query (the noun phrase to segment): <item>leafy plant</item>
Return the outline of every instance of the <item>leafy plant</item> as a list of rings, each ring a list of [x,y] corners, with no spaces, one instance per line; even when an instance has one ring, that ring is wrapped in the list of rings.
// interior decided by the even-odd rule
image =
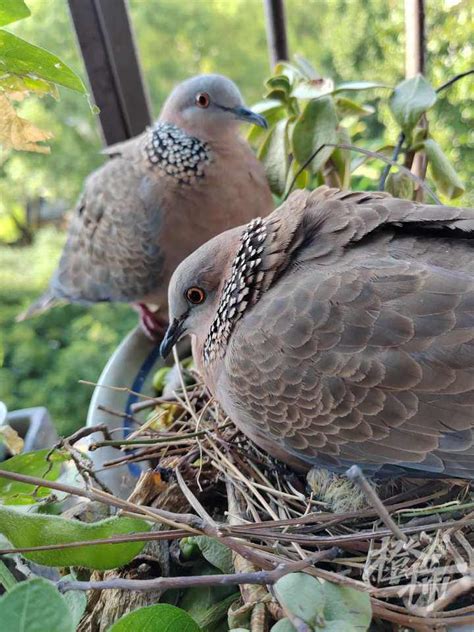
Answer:
[[[374,114],[374,108],[348,97],[347,93],[356,95],[363,91],[378,89],[390,90],[387,101],[394,119],[401,131],[401,140],[394,154],[396,160],[402,149],[405,156],[404,167],[411,169],[416,153],[423,153],[428,161],[432,178],[440,192],[448,198],[459,197],[464,191],[464,186],[441,148],[431,137],[425,121],[426,112],[436,103],[437,93],[425,78],[420,75],[401,82],[394,88],[380,82],[360,81],[336,83],[319,75],[305,59],[297,58],[296,63],[280,62],[275,68],[274,73],[265,83],[267,91],[264,100],[254,106],[255,110],[265,115],[269,124],[269,130],[253,128],[248,135],[265,167],[273,193],[280,197],[286,197],[292,188],[313,188],[323,183],[339,187],[350,187],[352,173],[368,160],[352,159],[349,146],[354,144],[353,138],[358,135],[360,119]],[[416,190],[409,175],[400,171],[387,178],[390,169],[385,168],[381,180],[379,173],[371,188],[376,188],[380,181],[383,187],[399,197],[413,198]],[[385,146],[376,150],[383,158],[393,153],[395,147]]]
[[[296,628],[291,622],[295,618],[306,623],[313,632],[364,632],[368,629],[371,619],[370,597],[367,593],[360,592],[348,587],[340,586],[326,582],[320,582],[310,575],[303,573],[291,573],[278,580],[274,587],[274,593],[287,616],[272,627],[272,632],[295,632]]]
[[[111,517],[95,523],[84,523],[80,521],[67,519],[59,516],[24,513],[0,507],[0,532],[17,548],[35,547],[45,544],[63,544],[73,542],[82,542],[138,532],[147,532],[150,528],[147,522],[139,518],[119,517]],[[42,565],[62,567],[69,566],[78,566],[98,570],[103,570],[120,567],[129,562],[140,553],[146,541],[111,544],[86,545],[76,548],[68,548],[45,551],[25,552],[24,557]]]
[[[74,617],[66,601],[49,581],[41,578],[37,578],[19,583],[0,598],[0,618],[2,629],[11,632],[45,632],[45,623],[49,632],[74,632],[78,614]]]
[[[109,632],[136,632],[138,629],[141,632],[201,632],[200,628],[194,620],[183,610],[171,605],[165,604],[158,604],[152,606],[144,607],[136,610],[124,616],[111,627]]]
[[[46,449],[37,451],[25,453],[14,456],[5,461],[0,464],[0,470],[3,470],[47,479],[52,481],[57,479],[61,472],[61,464],[69,459],[68,455],[59,451],[55,451],[50,454],[50,450]],[[37,503],[39,499],[44,498],[50,494],[50,490],[46,488],[37,488],[34,486],[26,483],[0,478],[0,503],[8,505],[25,505]]]
[[[58,99],[58,85],[84,94],[86,90],[82,80],[65,64],[55,55],[42,48],[31,44],[4,29],[0,29],[0,68],[2,72],[0,78],[0,144],[6,149],[10,148],[45,153],[49,153],[49,146],[37,144],[52,137],[52,133],[40,129],[18,115],[15,105],[31,93],[39,96],[50,95]],[[5,26],[30,15],[30,11],[24,0],[0,0],[0,26]]]

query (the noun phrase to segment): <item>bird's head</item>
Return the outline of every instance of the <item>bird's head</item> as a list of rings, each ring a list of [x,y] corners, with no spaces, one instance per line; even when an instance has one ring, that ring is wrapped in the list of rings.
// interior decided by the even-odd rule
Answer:
[[[207,74],[193,77],[179,84],[172,92],[165,103],[160,117],[161,121],[173,124],[204,140],[228,134],[236,134],[239,124],[243,121],[267,128],[267,123],[264,117],[247,108],[237,87],[230,79],[218,74]]]
[[[163,357],[167,356],[175,344],[186,335],[194,335],[199,341],[204,341],[216,316],[221,297],[223,286],[228,277],[239,242],[242,231],[242,226],[225,232],[215,237],[203,245],[181,262],[175,271],[171,279],[168,292],[169,320],[170,324],[160,347],[160,352]]]

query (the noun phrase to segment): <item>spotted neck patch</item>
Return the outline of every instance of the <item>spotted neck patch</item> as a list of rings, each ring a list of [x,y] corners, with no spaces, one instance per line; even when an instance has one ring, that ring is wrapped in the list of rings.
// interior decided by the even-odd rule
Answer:
[[[221,295],[216,315],[212,323],[203,348],[203,355],[205,364],[209,364],[218,357],[222,357],[226,346],[237,321],[241,318],[248,306],[254,304],[259,299],[264,273],[261,269],[262,257],[267,231],[264,221],[260,218],[256,218],[247,225],[242,235],[239,247],[231,267],[230,277],[225,283]]]
[[[205,176],[205,167],[212,161],[211,152],[209,145],[195,137],[189,135],[180,128],[169,123],[157,122],[148,132],[145,143],[145,149],[147,157],[152,167],[161,171],[162,175],[176,179],[181,184],[192,184]]]

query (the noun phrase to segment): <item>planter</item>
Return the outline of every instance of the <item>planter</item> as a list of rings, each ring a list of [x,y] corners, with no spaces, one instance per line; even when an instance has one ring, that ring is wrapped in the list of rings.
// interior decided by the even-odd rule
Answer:
[[[152,342],[145,336],[140,328],[136,328],[128,334],[110,358],[102,372],[92,396],[87,417],[87,426],[94,426],[98,424],[106,424],[115,439],[126,438],[136,427],[129,420],[107,413],[103,408],[126,414],[130,413],[132,405],[141,399],[139,393],[150,396],[155,395],[151,382],[153,375],[158,368],[174,363],[172,357],[166,363],[159,355],[159,345]],[[133,489],[141,471],[147,467],[147,463],[115,467],[98,473],[99,478],[108,486],[113,493],[123,498],[127,497]],[[106,447],[88,453],[92,459],[96,469],[102,468],[105,462],[120,457],[123,453],[116,448]],[[103,438],[101,433],[95,433],[82,442],[85,444],[92,443]],[[135,416],[144,422],[147,413]],[[189,344],[182,346],[189,353]],[[119,386],[124,390],[116,390]],[[134,393],[127,392],[127,388]]]

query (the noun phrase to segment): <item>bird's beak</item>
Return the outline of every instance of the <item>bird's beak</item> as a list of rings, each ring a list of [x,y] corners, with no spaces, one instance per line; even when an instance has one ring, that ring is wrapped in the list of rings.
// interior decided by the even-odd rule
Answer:
[[[231,108],[231,110],[237,118],[249,123],[251,123],[266,129],[268,128],[268,123],[264,116],[254,112],[251,110],[242,106],[242,107]]]
[[[169,354],[174,346],[180,339],[184,332],[184,322],[185,318],[184,317],[180,319],[175,318],[169,326],[162,341],[160,345],[160,354],[162,358],[166,358]]]

